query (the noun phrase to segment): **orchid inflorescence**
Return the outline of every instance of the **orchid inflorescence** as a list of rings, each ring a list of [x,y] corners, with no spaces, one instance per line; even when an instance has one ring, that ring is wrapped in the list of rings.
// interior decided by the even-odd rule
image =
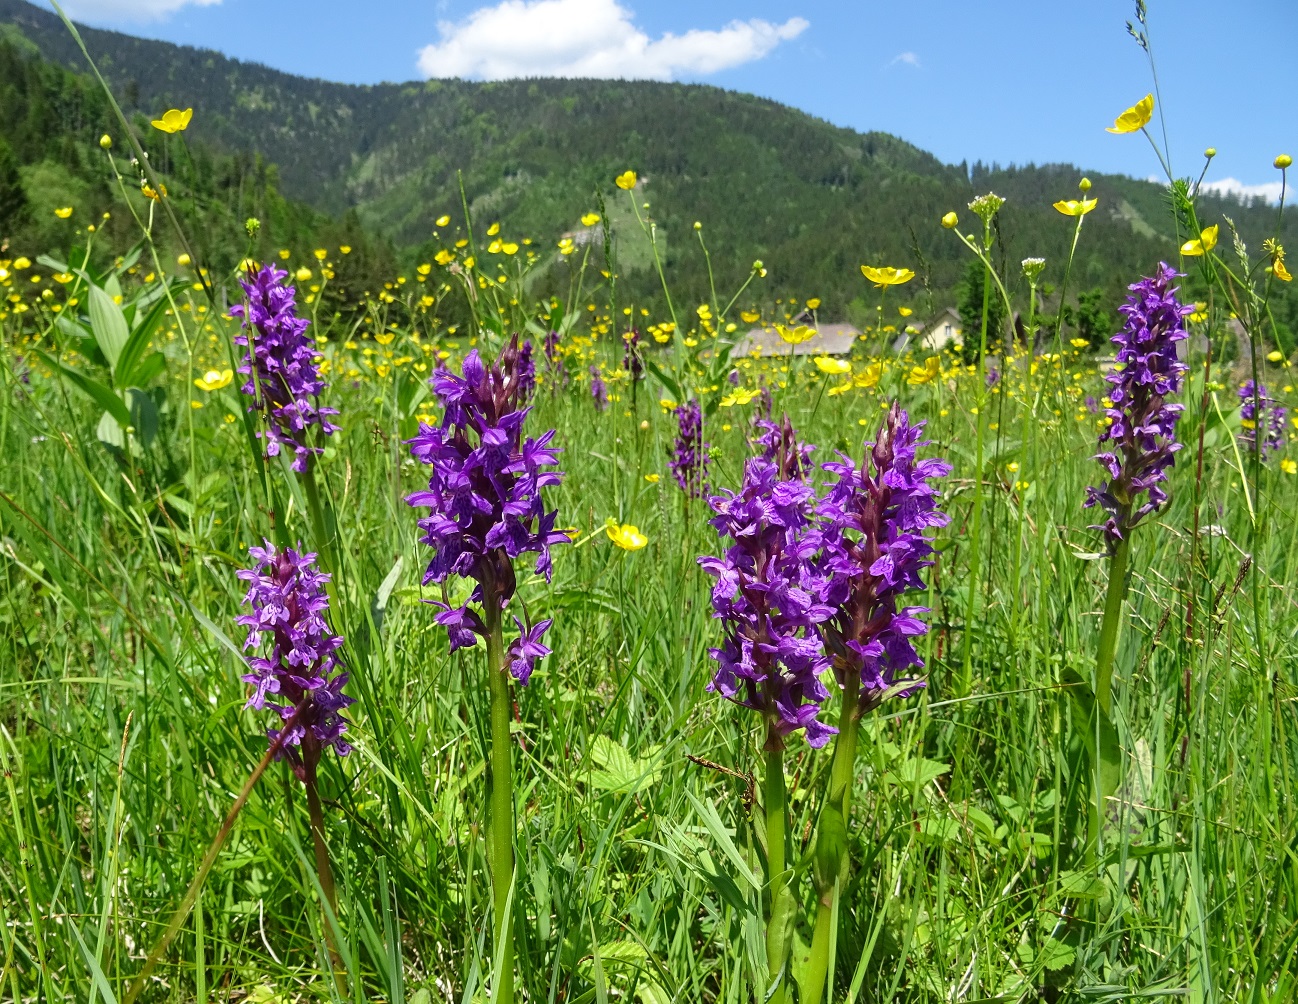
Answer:
[[[1104,377],[1112,388],[1107,396],[1112,403],[1104,412],[1111,421],[1099,434],[1100,453],[1096,457],[1111,477],[1109,481],[1087,489],[1086,507],[1100,506],[1107,514],[1104,523],[1092,528],[1102,530],[1111,550],[1137,525],[1169,499],[1163,484],[1181,446],[1175,439],[1175,426],[1184,406],[1167,400],[1178,393],[1188,367],[1178,359],[1177,343],[1187,338],[1183,322],[1194,308],[1178,301],[1173,283],[1178,273],[1161,262],[1154,275],[1129,286],[1132,294],[1119,310],[1127,318],[1121,331],[1111,339],[1118,347],[1115,360],[1120,368]]]
[[[1240,417],[1243,429],[1241,438],[1250,452],[1256,449],[1261,460],[1266,460],[1268,454],[1282,448],[1285,440],[1285,424],[1287,409],[1275,401],[1264,384],[1256,383],[1251,379],[1244,382],[1237,393],[1240,401]]]
[[[473,579],[477,584],[467,602],[457,607],[442,599],[435,620],[448,629],[452,650],[475,645],[477,637],[489,633],[483,616],[469,607],[480,604],[488,618],[500,616],[517,589],[513,560],[526,553],[536,553],[535,572],[551,579],[550,546],[570,542],[570,537],[555,528],[556,511],[545,509],[541,489],[560,483],[553,429],[536,438],[523,439],[522,428],[530,408],[523,404],[524,376],[523,353],[515,336],[490,366],[473,350],[464,360],[462,377],[443,367],[433,373],[432,383],[445,411],[440,427],[422,423],[410,446],[413,457],[432,468],[427,489],[407,495],[407,504],[431,510],[418,524],[424,532],[423,541],[435,550],[422,582],[442,584],[452,575]],[[540,642],[551,621],[545,619],[528,628],[515,617],[520,636],[509,648],[510,672],[526,685],[536,661],[550,651]]]
[[[315,567],[316,555],[289,548],[277,549],[267,540],[264,547],[249,547],[254,566],[236,574],[250,585],[243,602],[252,609],[235,621],[248,629],[244,650],[258,650],[266,637],[272,642],[267,654],[248,658],[250,672],[241,678],[254,687],[245,707],[261,710],[269,706],[285,722],[293,721],[282,741],[278,728],[267,731],[271,742],[280,741],[279,757],[287,757],[299,773],[303,768],[303,753],[311,769],[323,748],[332,747],[342,757],[352,749],[343,737],[349,725],[341,712],[354,701],[341,692],[350,675],[340,671],[336,654],[343,640],[332,632],[325,618],[330,603],[324,587],[331,577]]]
[[[717,579],[712,592],[714,616],[724,622],[724,642],[711,653],[720,665],[709,688],[742,705],[766,713],[770,726],[769,747],[793,731],[804,730],[809,745],[822,747],[837,730],[817,719],[830,692],[820,682],[821,673],[832,666],[841,686],[861,691],[860,708],[868,711],[890,695],[906,696],[925,684],[903,675],[923,665],[911,640],[927,632],[922,607],[897,607],[901,594],[923,586],[920,575],[932,550],[925,531],[946,525],[948,517],[938,509],[934,481],[952,470],[943,460],[917,458],[924,423],[912,426],[906,412],[894,404],[860,468],[846,455],[821,467],[838,478],[820,500],[806,480],[810,448],[799,444],[786,416],[780,425],[764,421],[763,454],[748,460],[739,492],[724,491],[708,500],[717,515],[710,523],[732,543],[723,556],[699,558],[701,566]]]
[[[328,417],[339,413],[336,409],[320,406],[316,401],[326,386],[314,361],[317,350],[305,333],[311,321],[297,316],[294,287],[283,283],[288,273],[268,263],[241,283],[249,302],[230,307],[230,316],[243,318],[243,333],[235,336],[235,343],[249,347],[237,371],[248,377],[240,390],[253,399],[250,409],[264,411],[269,426],[265,432],[267,457],[277,456],[283,446],[294,450],[293,470],[304,473],[309,457],[323,453],[322,447],[306,443],[307,431],[314,425],[326,436],[337,430]]]

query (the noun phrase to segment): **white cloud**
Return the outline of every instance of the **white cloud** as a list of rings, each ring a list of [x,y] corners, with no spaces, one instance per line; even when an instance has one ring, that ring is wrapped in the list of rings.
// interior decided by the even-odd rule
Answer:
[[[921,68],[921,62],[917,54],[911,51],[906,51],[897,55],[890,61],[889,66],[901,64],[915,68]]]
[[[96,23],[131,21],[143,22],[159,20],[186,6],[210,6],[219,4],[222,0],[71,0],[61,4],[71,18]]]
[[[1232,197],[1242,200],[1255,197],[1262,197],[1269,203],[1278,203],[1281,195],[1282,182],[1276,181],[1251,185],[1244,183],[1232,176],[1216,181],[1206,182],[1201,186],[1202,190],[1212,192],[1219,195]]]
[[[794,39],[808,27],[808,21],[797,16],[779,25],[756,19],[732,22],[718,30],[691,29],[680,35],[668,33],[654,40],[632,22],[632,12],[614,0],[505,0],[495,6],[481,8],[459,22],[439,22],[439,41],[420,49],[417,66],[426,77],[460,77],[493,80],[534,77],[645,79],[670,80],[682,74],[709,74],[762,58],[783,41]]]

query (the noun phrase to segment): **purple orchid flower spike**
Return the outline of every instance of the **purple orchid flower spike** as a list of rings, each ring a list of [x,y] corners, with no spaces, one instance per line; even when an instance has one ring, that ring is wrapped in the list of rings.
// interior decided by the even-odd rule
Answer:
[[[1240,402],[1240,416],[1243,427],[1241,439],[1249,452],[1257,450],[1262,461],[1267,460],[1268,454],[1282,449],[1285,441],[1285,424],[1287,409],[1276,402],[1264,384],[1255,384],[1251,379],[1244,382],[1238,392]]]
[[[445,411],[441,426],[422,425],[410,444],[413,457],[432,468],[427,489],[407,495],[407,504],[430,509],[418,524],[433,552],[422,582],[440,584],[453,575],[477,582],[468,602],[457,608],[440,602],[436,622],[447,628],[452,650],[472,646],[488,633],[487,620],[498,618],[516,592],[515,559],[525,554],[536,554],[535,572],[551,579],[550,547],[571,542],[568,536],[555,528],[557,511],[544,508],[542,490],[561,482],[553,429],[535,439],[523,438],[530,359],[515,337],[490,367],[473,350],[464,360],[462,377],[444,368],[435,371],[431,381]],[[521,684],[528,683],[549,619],[526,630],[510,669]]]
[[[243,333],[235,336],[235,343],[249,347],[237,371],[249,377],[240,390],[253,399],[249,409],[264,411],[268,427],[265,433],[267,458],[277,456],[283,447],[294,450],[293,470],[304,473],[310,457],[323,453],[323,448],[306,442],[309,429],[316,426],[324,436],[338,430],[328,419],[339,411],[318,405],[318,398],[326,386],[315,364],[315,347],[305,333],[310,321],[296,315],[295,289],[283,283],[288,274],[269,263],[241,282],[249,303],[231,306],[230,316],[243,318]]]
[[[924,681],[905,675],[923,666],[911,640],[928,632],[919,615],[928,612],[924,607],[898,607],[899,598],[907,591],[923,588],[921,573],[932,550],[925,531],[946,525],[950,520],[938,507],[938,489],[930,482],[949,474],[952,468],[941,459],[916,459],[925,423],[912,426],[908,414],[894,403],[859,469],[849,457],[821,466],[838,478],[818,505],[823,546],[818,565],[826,578],[825,597],[836,613],[819,628],[841,686],[860,686],[859,706],[862,712],[875,708],[889,694],[904,696],[924,686]]]
[[[1161,508],[1169,498],[1163,485],[1182,445],[1175,440],[1175,426],[1184,406],[1167,400],[1179,393],[1187,366],[1178,359],[1176,343],[1188,337],[1182,321],[1194,308],[1179,302],[1173,282],[1178,274],[1166,264],[1160,264],[1154,275],[1130,286],[1132,294],[1119,310],[1126,318],[1123,329],[1111,339],[1118,347],[1115,360],[1121,368],[1104,377],[1111,387],[1106,415],[1111,421],[1098,435],[1102,451],[1096,457],[1111,478],[1098,487],[1088,487],[1085,507],[1100,507],[1108,514],[1104,522],[1091,528],[1103,530],[1110,552],[1147,516]]]
[[[241,678],[254,688],[245,707],[261,710],[269,706],[284,723],[296,718],[282,742],[279,757],[288,757],[300,779],[312,774],[322,750],[331,747],[342,757],[352,749],[343,737],[349,725],[342,713],[354,700],[341,692],[350,675],[339,670],[336,654],[343,640],[331,631],[325,617],[329,602],[324,586],[331,576],[315,568],[316,554],[290,549],[278,550],[267,540],[264,547],[248,548],[255,567],[236,573],[250,586],[243,602],[252,610],[235,621],[248,629],[244,650],[260,651],[264,639],[271,641],[269,652],[247,658],[250,671]],[[272,743],[278,739],[281,730],[272,729],[267,733]]]
[[[669,466],[680,488],[691,497],[700,497],[706,488],[710,445],[702,439],[703,414],[697,398],[677,408],[678,434]]]

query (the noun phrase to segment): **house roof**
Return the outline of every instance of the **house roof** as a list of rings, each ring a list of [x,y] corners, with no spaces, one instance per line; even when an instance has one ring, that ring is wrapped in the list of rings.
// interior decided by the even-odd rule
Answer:
[[[816,334],[806,341],[791,347],[794,355],[845,355],[849,353],[860,332],[850,324],[822,324],[817,327]],[[738,342],[733,353],[734,357],[751,354],[755,351],[762,356],[787,356],[790,352],[790,346],[782,340],[777,330],[773,327],[753,328]]]

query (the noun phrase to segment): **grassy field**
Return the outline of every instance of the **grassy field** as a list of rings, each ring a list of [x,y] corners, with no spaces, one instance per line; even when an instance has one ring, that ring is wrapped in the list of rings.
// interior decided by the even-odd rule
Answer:
[[[1252,271],[1225,257],[1222,246],[1180,259],[1186,285],[1203,291],[1188,328],[1216,339],[1236,311],[1254,344],[1257,371],[1211,359],[1191,340],[1167,504],[1134,530],[1122,593],[1084,490],[1104,477],[1094,458],[1112,364],[1046,328],[1035,351],[988,342],[989,353],[890,354],[891,331],[867,330],[848,360],[723,358],[742,309],[782,323],[804,305],[764,303],[759,266],[745,294],[644,305],[645,380],[623,368],[624,315],[595,240],[572,253],[591,262],[567,303],[529,303],[523,235],[448,235],[446,260],[400,278],[345,323],[318,317],[310,331],[338,427],[303,476],[249,438],[265,421],[239,392],[239,321],[224,316],[191,262],[162,261],[147,239],[139,262],[100,257],[82,273],[59,250],[43,263],[6,252],[0,487],[0,752],[5,784],[0,842],[0,993],[17,1000],[123,1001],[173,917],[178,929],[140,993],[140,1001],[464,1001],[502,999],[504,943],[512,944],[517,998],[551,1002],[740,1002],[774,997],[815,1001],[816,843],[833,756],[791,735],[786,752],[789,961],[771,959],[771,790],[763,718],[707,690],[721,633],[698,556],[722,553],[708,501],[679,490],[668,467],[686,397],[702,401],[710,494],[742,482],[762,387],[824,463],[876,440],[889,403],[899,401],[954,471],[935,482],[949,525],[933,530],[934,563],[906,602],[928,607],[929,632],[917,639],[928,687],[864,717],[851,773],[845,868],[832,885],[829,994],[833,1001],[1135,1000],[1290,1001],[1298,994],[1294,699],[1298,514],[1291,433],[1265,458],[1248,446],[1237,388],[1251,376],[1291,404],[1289,361],[1268,347],[1264,300],[1284,258],[1254,248]],[[555,430],[564,480],[544,493],[573,543],[556,547],[550,583],[520,560],[513,612],[554,621],[532,681],[493,704],[483,646],[452,652],[421,575],[431,556],[405,498],[429,479],[404,442],[446,412],[425,381],[440,360],[457,373],[471,348],[492,356],[512,330],[531,334],[540,373],[526,434]],[[313,853],[308,794],[286,761],[273,762],[252,788],[222,847],[212,842],[266,749],[267,714],[248,710],[240,570],[264,538],[318,552],[332,570],[329,622],[346,640],[351,754],[322,758],[318,786],[336,910]],[[493,928],[492,792],[502,749],[513,753],[513,939]],[[306,317],[340,249],[286,264]],[[1111,709],[1095,676],[1103,623],[1118,627]],[[439,302],[470,295],[474,324],[451,332],[434,322]],[[990,235],[964,207],[952,238],[989,257]],[[880,325],[903,327],[908,288],[881,292]],[[635,525],[648,543],[626,550],[605,527]],[[595,408],[590,368],[607,380],[608,408]],[[1181,207],[1182,233],[1200,233],[1191,198]],[[553,366],[540,348],[547,329],[561,330]],[[471,587],[452,578],[444,598],[462,604]],[[1036,295],[1012,304],[1033,328]],[[817,467],[810,481],[820,495],[834,479]],[[837,721],[837,686],[821,718]],[[1104,813],[1087,821],[1099,784]]]

